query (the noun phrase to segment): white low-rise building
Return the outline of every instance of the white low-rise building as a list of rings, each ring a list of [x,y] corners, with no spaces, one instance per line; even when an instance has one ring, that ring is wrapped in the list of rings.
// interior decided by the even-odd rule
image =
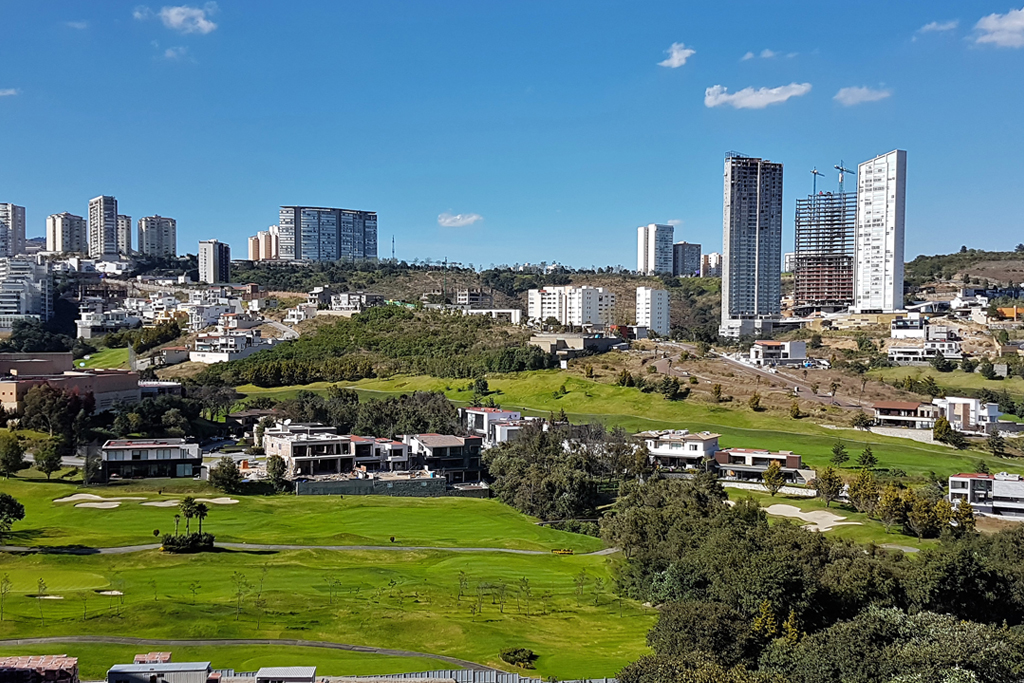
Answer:
[[[315,318],[317,314],[318,305],[314,303],[304,303],[292,308],[287,309],[284,324],[294,325],[301,322]]]
[[[277,423],[263,431],[263,445],[266,455],[278,455],[284,459],[290,476],[316,476],[342,474],[358,470],[367,472],[404,471],[409,469],[409,446],[402,442],[388,439],[337,434],[336,428],[316,423],[294,423],[287,421]]]
[[[639,433],[634,436],[643,441],[650,455],[651,461],[664,468],[673,469],[703,468],[708,460],[712,460],[719,449],[720,434],[705,431],[697,433],[684,430],[653,430]]]
[[[962,473],[950,476],[948,481],[949,489],[948,499],[955,505],[964,502],[969,503],[976,513],[1024,517],[1024,476],[1002,472],[994,475],[982,473]]]
[[[802,341],[789,341],[783,342],[767,340],[759,340],[754,342],[749,351],[750,362],[757,366],[798,365],[806,362],[806,343]]]
[[[966,432],[993,432],[1001,414],[997,403],[986,403],[977,398],[951,397],[947,396],[943,398],[934,398],[932,402],[955,430]]]
[[[614,320],[615,296],[613,292],[601,287],[582,286],[578,287],[568,286],[555,286],[528,290],[528,318],[542,323],[552,318],[562,325],[612,324]]]
[[[226,330],[219,326],[216,332],[199,335],[189,356],[190,361],[209,364],[243,359],[263,350],[269,349],[275,344],[275,339],[264,339],[258,329],[240,330]]]
[[[670,306],[669,291],[647,287],[637,287],[636,292],[636,325],[645,327],[660,336],[668,336],[671,328],[670,319]]]

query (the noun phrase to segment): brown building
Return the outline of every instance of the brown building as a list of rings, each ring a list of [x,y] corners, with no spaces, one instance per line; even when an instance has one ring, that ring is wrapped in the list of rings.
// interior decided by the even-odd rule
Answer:
[[[39,375],[60,374],[74,369],[73,353],[69,352],[58,352],[56,353],[0,353],[0,376],[13,375]]]
[[[138,373],[125,370],[90,370],[86,371],[67,371],[62,374],[50,374],[26,376],[21,374],[0,378],[0,407],[9,412],[19,412],[24,408],[23,399],[31,388],[45,384],[65,391],[82,395],[92,394],[95,402],[94,412],[101,412],[112,409],[116,403],[121,402],[128,404],[138,403],[141,396]]]

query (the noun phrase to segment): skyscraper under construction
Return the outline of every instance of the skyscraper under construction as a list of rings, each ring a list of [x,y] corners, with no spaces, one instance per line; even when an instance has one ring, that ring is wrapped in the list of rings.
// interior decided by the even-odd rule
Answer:
[[[854,303],[854,269],[856,214],[856,193],[838,192],[820,192],[797,201],[795,228],[795,258],[796,262],[794,304],[798,313],[805,314],[816,311],[828,312],[845,311]]]

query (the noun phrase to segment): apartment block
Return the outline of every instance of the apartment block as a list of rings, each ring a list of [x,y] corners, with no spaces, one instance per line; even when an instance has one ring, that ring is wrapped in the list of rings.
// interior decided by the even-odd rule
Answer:
[[[673,276],[679,276],[688,277],[700,275],[701,265],[701,244],[693,244],[683,241],[673,244],[673,265],[672,272]]]
[[[213,238],[212,240],[199,241],[198,267],[200,282],[211,283],[227,283],[230,279],[230,246]]]
[[[360,260],[377,258],[377,213],[373,212],[323,207],[281,206],[279,214],[279,258],[286,260],[331,261],[342,259]]]
[[[906,151],[895,150],[859,164],[854,257],[854,303],[852,309],[854,313],[886,313],[903,309],[905,208],[906,192]]]
[[[25,253],[25,240],[26,220],[24,207],[10,203],[0,203],[0,257],[10,257]]]
[[[670,317],[669,291],[647,287],[637,287],[636,292],[636,325],[644,327],[660,336],[668,336],[671,330]]]
[[[117,199],[111,196],[100,196],[90,200],[88,210],[88,225],[89,257],[108,260],[116,260],[119,252],[118,245],[118,224]]]
[[[63,253],[87,253],[89,249],[88,234],[88,226],[85,218],[65,212],[48,216],[46,222],[46,250],[50,252]]]
[[[176,219],[155,215],[147,217],[140,218],[138,222],[138,247],[140,252],[147,256],[162,258],[173,258],[177,256],[176,235]]]
[[[857,199],[855,193],[831,193],[822,192],[797,200],[795,226],[795,249],[792,266],[795,278],[794,306],[804,312],[820,311],[827,312],[845,311],[853,304],[854,280],[854,245]]]
[[[670,225],[654,224],[637,227],[638,239],[638,259],[637,272],[648,275],[663,274],[671,274],[673,270],[673,247],[674,227]]]
[[[609,290],[599,287],[583,286],[579,287],[567,286],[555,286],[539,289],[528,290],[528,317],[542,322],[553,318],[563,325],[613,324],[614,320],[615,295]]]
[[[781,285],[783,165],[758,158],[734,155],[726,158],[724,167],[722,320],[720,335],[735,337],[771,330],[773,321],[780,316]]]
[[[15,321],[24,319],[49,320],[53,310],[53,288],[50,268],[47,263],[37,263],[32,257],[20,256],[21,257],[0,258],[0,329],[10,330]]]
[[[116,231],[117,251],[120,256],[129,256],[132,252],[132,220],[131,216],[118,214],[116,220]]]
[[[249,238],[248,247],[248,256],[250,261],[275,260],[280,257],[280,242],[278,226],[274,225],[269,227],[267,231],[259,231],[256,235]]]
[[[715,252],[706,254],[702,255],[701,259],[700,272],[701,277],[722,277],[722,254]]]

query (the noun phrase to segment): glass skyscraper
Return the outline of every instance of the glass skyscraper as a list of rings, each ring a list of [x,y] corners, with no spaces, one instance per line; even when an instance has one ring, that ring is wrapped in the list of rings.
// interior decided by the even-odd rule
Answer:
[[[281,206],[279,218],[279,255],[282,260],[333,261],[344,259],[352,260],[377,259],[377,217],[375,212],[319,207]]]

